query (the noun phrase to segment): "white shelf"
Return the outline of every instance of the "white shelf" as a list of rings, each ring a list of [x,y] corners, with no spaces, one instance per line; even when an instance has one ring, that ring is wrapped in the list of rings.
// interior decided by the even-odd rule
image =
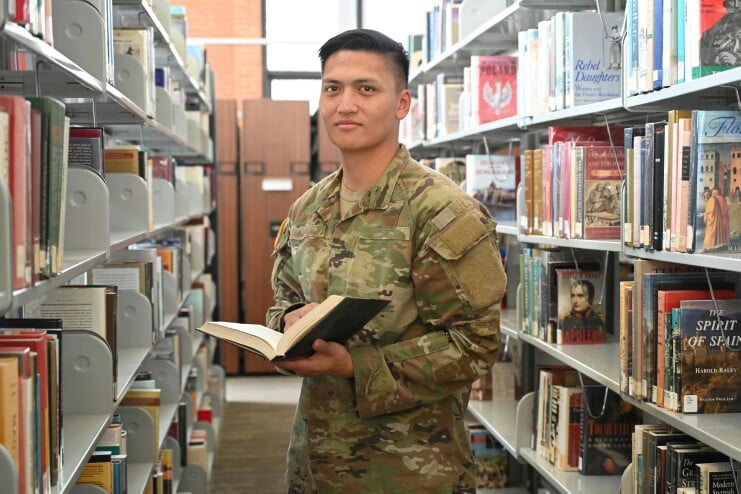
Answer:
[[[704,106],[724,106],[726,110],[736,102],[736,93],[730,88],[725,88],[721,86],[737,85],[741,78],[741,67],[736,67],[731,69],[644,94],[626,97],[624,101],[623,106],[634,111],[646,111],[657,107],[665,111],[669,108],[696,108]]]
[[[518,456],[516,419],[518,401],[491,401],[469,400],[468,411],[485,427],[508,452],[516,458]]]
[[[537,26],[538,21],[548,17],[548,12],[527,9],[520,6],[521,1],[517,1],[502,10],[499,14],[485,22],[470,34],[448,49],[410,74],[410,88],[416,88],[417,83],[432,82],[438,73],[461,71],[463,66],[467,65],[471,54],[499,52],[516,51],[517,47],[517,31]]]
[[[671,262],[680,264],[741,272],[741,253],[712,254],[688,253],[657,251],[650,251],[642,249],[624,247],[622,251],[624,254],[632,257],[657,260]]]
[[[612,390],[619,393],[619,343],[614,343],[561,345],[547,343],[531,335],[521,334],[519,339],[541,350]]]
[[[571,239],[534,235],[525,235],[521,234],[517,236],[521,243],[537,244],[541,244],[564,247],[577,249],[605,251],[610,252],[622,252],[622,243],[618,240],[593,240]]]
[[[621,476],[588,476],[582,475],[577,472],[567,472],[559,470],[538,456],[535,451],[530,448],[520,448],[520,456],[531,465],[559,492],[565,494],[618,493],[620,486]]]
[[[519,234],[517,225],[515,220],[510,221],[506,221],[498,222],[496,228],[497,233],[504,235],[516,236]]]

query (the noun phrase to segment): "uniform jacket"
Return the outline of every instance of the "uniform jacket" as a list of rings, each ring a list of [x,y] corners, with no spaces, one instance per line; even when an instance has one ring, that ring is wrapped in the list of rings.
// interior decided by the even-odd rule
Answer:
[[[350,379],[328,376],[304,379],[290,444],[287,475],[291,492],[466,492],[474,488],[472,458],[463,421],[471,383],[486,372],[495,360],[499,342],[499,303],[506,283],[493,223],[485,209],[446,177],[414,161],[402,145],[378,182],[366,192],[363,199],[340,218],[341,168],[310,189],[291,206],[286,224],[277,240],[272,280],[276,305],[268,311],[268,325],[279,329],[285,309],[295,304],[322,301],[330,294],[388,299],[391,303],[348,342],[356,374]]]

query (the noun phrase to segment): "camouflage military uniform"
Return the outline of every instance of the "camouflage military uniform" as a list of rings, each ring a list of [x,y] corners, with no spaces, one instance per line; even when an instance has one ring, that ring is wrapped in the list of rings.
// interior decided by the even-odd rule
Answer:
[[[390,493],[470,492],[474,488],[472,459],[463,422],[470,384],[487,370],[495,359],[499,343],[499,303],[506,282],[492,222],[480,206],[445,177],[416,163],[403,145],[377,183],[341,219],[339,197],[342,170],[333,173],[303,195],[290,209],[288,221],[276,244],[273,284],[277,305],[268,312],[268,325],[279,329],[285,309],[299,302],[320,302],[329,294],[390,299],[391,303],[349,342],[355,375],[353,379],[328,376],[304,379],[289,451],[287,476],[291,493],[379,492]]]

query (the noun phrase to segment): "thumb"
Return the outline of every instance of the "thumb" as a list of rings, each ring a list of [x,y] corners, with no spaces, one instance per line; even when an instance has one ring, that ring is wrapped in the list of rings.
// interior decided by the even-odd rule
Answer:
[[[327,346],[328,346],[326,341],[322,339],[317,339],[312,343],[312,348],[317,352],[321,352],[326,353],[328,350]]]

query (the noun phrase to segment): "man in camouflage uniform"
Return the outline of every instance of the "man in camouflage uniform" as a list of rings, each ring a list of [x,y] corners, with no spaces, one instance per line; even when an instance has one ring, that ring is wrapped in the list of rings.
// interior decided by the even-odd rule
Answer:
[[[312,357],[278,363],[279,367],[305,377],[288,453],[287,481],[291,493],[385,493],[474,492],[473,461],[463,420],[471,383],[484,374],[494,362],[499,345],[499,302],[506,284],[493,223],[482,206],[442,175],[418,164],[398,141],[399,122],[408,113],[411,97],[407,87],[409,60],[400,44],[375,31],[353,30],[334,37],[321,48],[322,82],[320,112],[330,137],[342,154],[342,168],[318,183],[293,204],[276,240],[273,282],[276,304],[268,313],[268,325],[288,332],[292,323],[331,294],[391,300],[389,305],[350,340],[347,346],[317,339]]]

